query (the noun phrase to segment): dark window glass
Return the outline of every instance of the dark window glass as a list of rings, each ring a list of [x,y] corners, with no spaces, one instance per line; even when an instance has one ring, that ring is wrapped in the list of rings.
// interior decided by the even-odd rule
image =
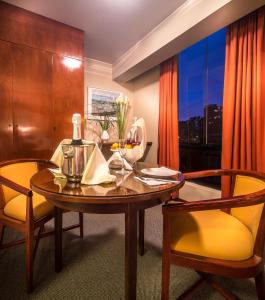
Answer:
[[[208,110],[205,112],[207,123],[207,137],[206,144],[214,144],[221,145],[222,135],[222,113],[223,93],[224,75],[225,53],[225,30],[221,30],[212,35],[207,38],[208,45],[207,58],[208,71],[207,78],[207,93],[205,109]]]
[[[220,168],[222,117],[223,85],[224,79],[225,49],[225,38],[226,30],[222,29],[192,46],[186,49],[179,54],[179,131],[180,153],[180,166],[183,171],[190,171],[211,168]]]
[[[180,120],[179,129],[180,142],[191,143],[202,143],[203,137],[202,123],[204,111],[205,83],[206,78],[205,76],[206,62],[205,58],[206,46],[205,40],[202,40],[193,46],[182,52],[179,56],[179,122]]]

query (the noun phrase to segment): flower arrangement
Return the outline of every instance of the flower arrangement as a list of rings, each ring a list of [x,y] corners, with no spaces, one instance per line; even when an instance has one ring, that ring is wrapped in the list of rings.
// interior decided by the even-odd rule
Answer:
[[[114,107],[117,120],[117,122],[118,136],[120,140],[125,138],[125,132],[126,124],[126,120],[129,109],[129,98],[126,96],[119,96],[114,103]]]
[[[113,121],[109,115],[110,114],[106,113],[100,115],[100,119],[95,120],[100,126],[102,130],[103,131],[108,130],[112,125],[113,127]]]

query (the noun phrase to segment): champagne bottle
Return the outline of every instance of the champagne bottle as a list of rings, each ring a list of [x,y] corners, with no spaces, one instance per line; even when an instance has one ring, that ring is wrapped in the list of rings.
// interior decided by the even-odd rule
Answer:
[[[73,129],[73,137],[71,143],[71,145],[83,145],[83,144],[81,136],[81,115],[78,113],[74,113],[72,117]]]

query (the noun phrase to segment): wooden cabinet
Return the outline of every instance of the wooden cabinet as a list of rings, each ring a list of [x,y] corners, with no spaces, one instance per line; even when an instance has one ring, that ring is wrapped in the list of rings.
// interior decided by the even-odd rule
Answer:
[[[35,158],[50,158],[58,143],[64,138],[72,138],[72,114],[78,111],[82,115],[84,110],[83,67],[83,61],[74,59],[74,68],[71,67],[71,59],[69,66],[65,61],[65,57],[48,52],[21,45],[16,45],[6,42],[0,41],[0,61],[1,75],[0,95],[1,99],[0,140],[1,145],[0,152],[0,160],[34,157]]]
[[[0,108],[1,106],[0,113],[0,160],[5,160],[13,157],[13,133],[12,110],[12,73],[11,50],[11,46],[9,42],[0,41]]]
[[[39,15],[17,7],[4,2],[0,0],[0,39],[21,45],[26,45],[36,49],[40,49],[65,56],[76,57],[74,58],[82,59],[84,52],[84,35],[83,31],[67,25]]]
[[[67,57],[63,57],[58,55],[53,55],[53,73],[52,77],[53,81],[53,95],[54,111],[53,109],[54,117],[54,125],[53,123],[54,137],[53,135],[54,148],[61,141],[62,137],[67,138],[72,138],[72,114],[77,113],[84,114],[84,89],[82,84],[84,81],[84,74],[83,61]]]
[[[42,51],[28,47],[15,45],[17,46],[12,46],[13,78],[13,112],[14,134],[14,148],[16,152],[16,157],[34,157],[43,158],[50,157],[52,150],[52,140],[51,142],[53,120],[52,115],[53,110],[52,95],[52,54],[45,51]]]
[[[82,31],[5,3],[0,1],[0,161],[15,158],[49,158],[57,145],[63,138],[72,138],[72,128],[71,117],[74,112],[84,113],[84,72],[83,67],[84,35]]]

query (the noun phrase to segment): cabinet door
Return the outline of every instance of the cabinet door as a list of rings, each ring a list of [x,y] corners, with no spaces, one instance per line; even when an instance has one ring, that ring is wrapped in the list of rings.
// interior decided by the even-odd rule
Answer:
[[[11,51],[11,47],[10,43],[6,42],[0,40],[0,161],[14,158],[13,157],[13,134],[12,111],[12,68]]]
[[[53,126],[54,133],[53,137],[54,141],[54,149],[62,139],[67,138],[72,138],[72,113],[80,113],[82,117],[84,114],[84,77],[83,62],[79,60],[69,58],[60,56],[53,54],[53,88],[54,122],[54,128]]]
[[[23,46],[12,45],[13,67],[13,101],[14,123],[14,144],[16,152],[16,157],[50,158],[52,151],[52,97],[51,93],[52,73],[52,55],[47,52]]]

